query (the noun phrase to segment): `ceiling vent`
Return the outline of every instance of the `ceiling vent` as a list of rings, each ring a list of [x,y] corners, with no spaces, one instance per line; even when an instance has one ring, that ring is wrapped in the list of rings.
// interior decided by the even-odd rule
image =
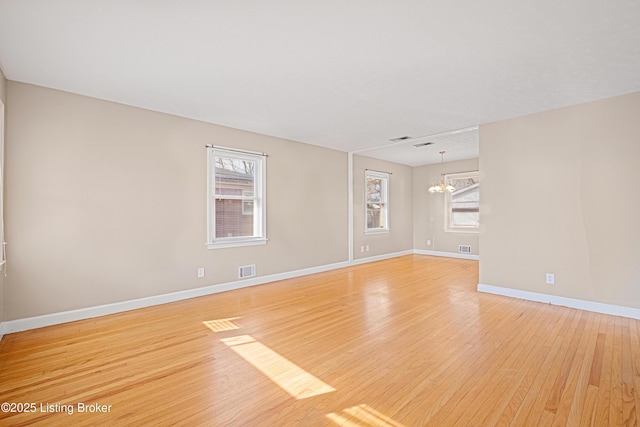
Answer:
[[[393,138],[388,141],[395,142],[399,142],[407,140],[412,138],[409,136],[403,136],[401,137]]]
[[[427,146],[435,144],[432,142],[426,142],[422,143],[414,144],[414,147],[418,148],[419,147]]]

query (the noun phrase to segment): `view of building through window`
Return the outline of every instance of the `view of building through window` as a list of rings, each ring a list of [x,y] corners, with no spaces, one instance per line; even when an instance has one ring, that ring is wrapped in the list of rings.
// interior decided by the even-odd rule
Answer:
[[[245,151],[237,149],[208,146],[208,190],[209,194],[207,206],[208,224],[208,249],[263,244],[267,244],[266,229],[266,206],[265,193],[266,171],[266,154]]]
[[[215,156],[215,238],[250,236],[254,236],[254,214],[255,174],[256,166],[255,161],[231,157]]]
[[[478,229],[479,225],[479,176],[478,172],[469,172],[467,173],[447,175],[445,180],[454,186],[455,190],[446,197],[446,222],[445,226],[449,229]]]
[[[388,174],[376,172],[366,171],[366,231],[373,231],[388,230]]]

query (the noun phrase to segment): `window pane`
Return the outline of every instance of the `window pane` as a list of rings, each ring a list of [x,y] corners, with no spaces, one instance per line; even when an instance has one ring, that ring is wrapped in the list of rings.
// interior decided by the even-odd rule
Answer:
[[[383,178],[377,178],[367,177],[367,203],[382,203],[386,202],[386,187]]]
[[[368,204],[367,209],[367,229],[385,228],[386,220],[385,216],[386,214],[386,210],[383,204]]]
[[[448,200],[449,222],[449,227],[456,227],[477,228],[479,225],[479,179],[477,173],[471,173],[464,176],[452,177],[448,177],[448,181],[457,189],[451,193],[450,200]]]
[[[243,208],[245,201],[241,200],[216,199],[216,238],[227,237],[248,237],[254,235],[253,225],[254,223],[253,219],[254,213],[252,209],[246,213]]]
[[[255,161],[238,158],[219,156],[215,156],[215,188],[216,200],[215,205],[216,209],[215,238],[238,237],[254,237],[254,200],[228,199],[223,198],[228,196],[255,197],[255,174],[256,166]]]
[[[452,225],[455,226],[476,227],[479,223],[479,214],[476,212],[452,212]]]
[[[215,195],[242,195],[244,191],[254,193],[255,179],[255,174],[256,166],[254,161],[229,157],[215,156]]]
[[[365,181],[366,191],[365,195],[366,211],[366,230],[384,230],[388,229],[388,174],[369,171],[365,173]]]

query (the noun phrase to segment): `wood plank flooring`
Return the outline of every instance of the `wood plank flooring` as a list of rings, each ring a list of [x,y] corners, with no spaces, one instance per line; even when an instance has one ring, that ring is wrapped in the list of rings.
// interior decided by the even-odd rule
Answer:
[[[411,255],[235,291],[83,321],[7,335],[0,343],[0,401],[35,405],[34,413],[0,412],[0,425],[76,425],[339,426],[600,426],[637,425],[640,411],[640,321],[475,292],[478,266],[474,261]],[[108,412],[87,412],[100,407]]]

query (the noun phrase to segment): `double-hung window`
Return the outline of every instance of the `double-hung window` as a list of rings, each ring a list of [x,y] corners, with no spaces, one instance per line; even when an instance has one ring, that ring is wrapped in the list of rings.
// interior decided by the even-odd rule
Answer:
[[[388,198],[389,188],[389,173],[370,171],[365,172],[366,224],[365,233],[385,232],[389,231],[389,202]]]
[[[264,154],[216,147],[208,147],[208,245],[209,249],[224,247],[251,245],[266,243],[266,212],[265,189],[266,163]]]
[[[445,182],[450,183],[456,189],[452,193],[446,192],[445,197],[445,231],[458,231],[477,232],[479,228],[479,173],[475,171],[455,174],[449,174],[445,176]]]

